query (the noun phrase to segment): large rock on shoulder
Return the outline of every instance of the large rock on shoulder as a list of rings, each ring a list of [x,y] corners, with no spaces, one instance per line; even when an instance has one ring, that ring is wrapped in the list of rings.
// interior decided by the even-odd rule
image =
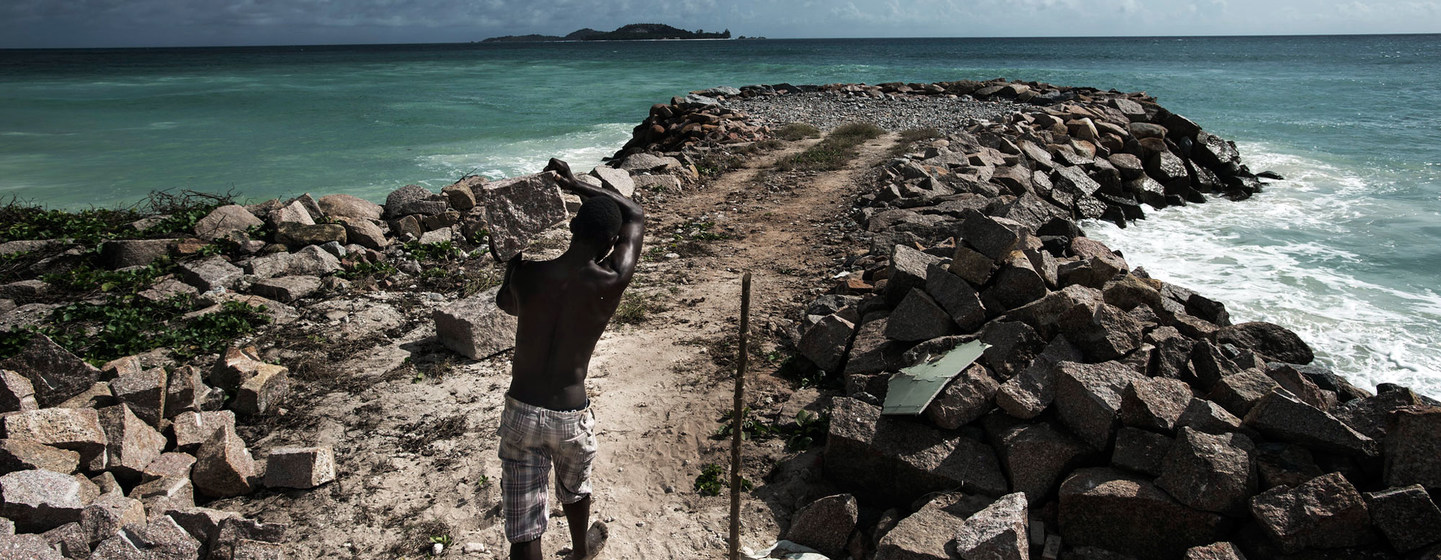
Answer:
[[[494,300],[501,287],[495,287],[447,306],[435,309],[433,316],[436,323],[437,336],[447,348],[472,359],[481,359],[512,348],[515,343],[516,318],[499,309]]]
[[[552,226],[566,219],[567,213],[559,185],[553,173],[548,172],[509,179],[484,184],[478,198],[490,233],[489,242],[491,253],[496,260],[504,262],[524,250],[535,237]]]

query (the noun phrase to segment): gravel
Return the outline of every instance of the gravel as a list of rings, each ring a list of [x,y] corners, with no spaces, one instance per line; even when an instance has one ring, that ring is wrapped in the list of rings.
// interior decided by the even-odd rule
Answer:
[[[1020,112],[1034,106],[1004,101],[978,101],[968,96],[954,97],[929,96],[921,97],[902,97],[889,95],[879,98],[836,92],[811,92],[727,100],[724,104],[730,108],[747,113],[758,122],[771,125],[780,125],[796,122],[808,123],[824,130],[852,122],[871,122],[889,131],[896,132],[912,129],[934,127],[944,134],[954,133],[979,122],[994,121],[1005,115]]]

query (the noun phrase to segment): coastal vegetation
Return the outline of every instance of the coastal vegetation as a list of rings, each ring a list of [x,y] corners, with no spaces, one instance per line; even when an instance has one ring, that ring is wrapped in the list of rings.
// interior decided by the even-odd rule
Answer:
[[[840,169],[856,157],[857,153],[856,147],[868,140],[877,138],[885,134],[884,130],[872,123],[862,122],[843,125],[832,130],[826,137],[816,144],[797,154],[781,159],[777,166],[781,171],[816,171]]]
[[[539,34],[493,37],[481,41],[486,43],[505,42],[547,42],[570,41],[617,41],[640,40],[684,40],[707,39],[728,39],[732,36],[728,29],[721,32],[706,32],[702,29],[689,31],[662,24],[638,23],[629,24],[608,32],[585,28],[575,31],[564,36],[556,36]]]

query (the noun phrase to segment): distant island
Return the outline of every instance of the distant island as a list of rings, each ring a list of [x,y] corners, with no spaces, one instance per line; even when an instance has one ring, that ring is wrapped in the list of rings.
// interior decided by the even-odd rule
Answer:
[[[688,39],[728,39],[732,36],[728,29],[721,32],[705,32],[699,28],[693,32],[662,24],[629,24],[609,32],[600,31],[588,28],[581,29],[564,36],[556,36],[535,34],[487,38],[481,42],[545,42],[568,41],[613,41],[636,40]]]

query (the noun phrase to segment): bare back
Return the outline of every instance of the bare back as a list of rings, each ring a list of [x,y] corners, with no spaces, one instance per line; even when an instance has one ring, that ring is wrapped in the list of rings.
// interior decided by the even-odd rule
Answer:
[[[555,410],[578,409],[586,404],[584,385],[592,352],[615,310],[628,281],[621,283],[616,274],[591,261],[576,267],[558,259],[553,261],[525,262],[518,267],[510,284],[518,306],[518,322],[516,344],[512,365],[511,396],[523,402]]]

